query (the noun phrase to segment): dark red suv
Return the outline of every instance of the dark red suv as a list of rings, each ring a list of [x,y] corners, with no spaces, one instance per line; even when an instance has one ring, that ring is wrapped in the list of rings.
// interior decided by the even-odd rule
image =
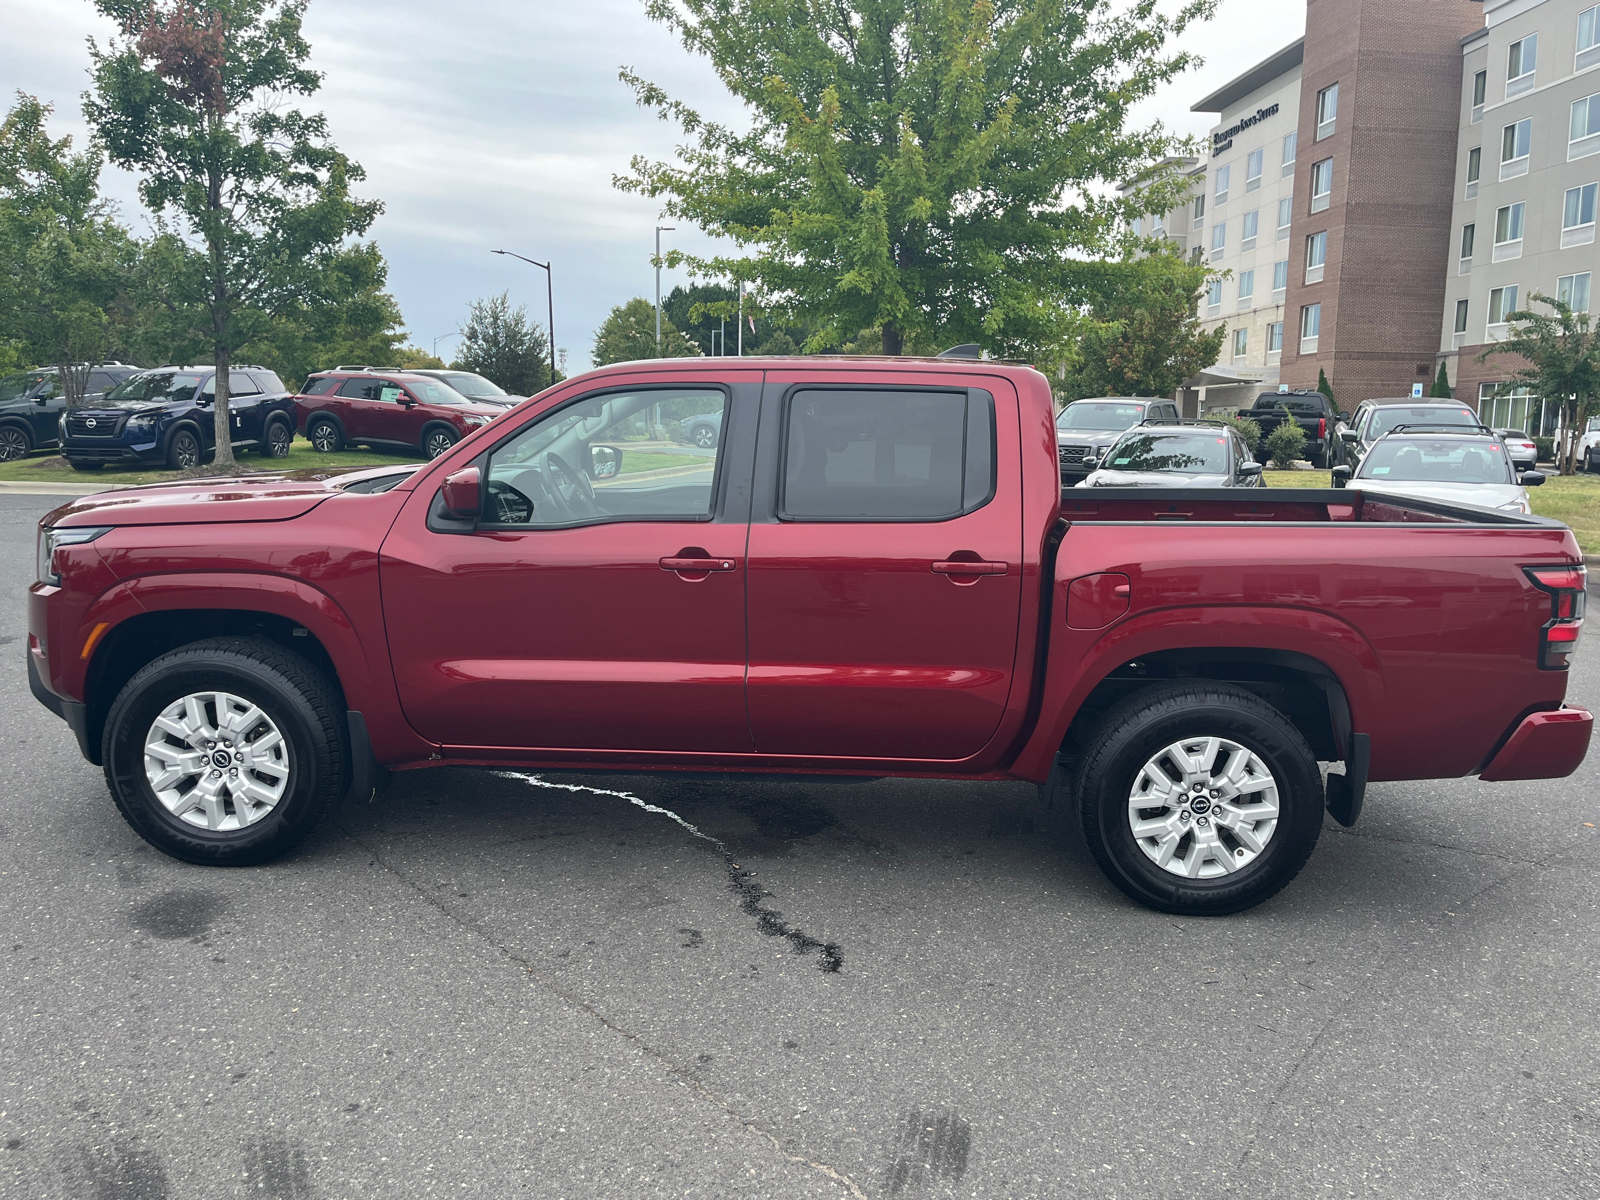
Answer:
[[[298,429],[318,451],[335,452],[348,445],[365,444],[373,448],[419,450],[430,459],[443,453],[462,437],[506,410],[501,407],[474,402],[439,380],[412,373],[368,367],[340,367],[310,376],[295,402]]]

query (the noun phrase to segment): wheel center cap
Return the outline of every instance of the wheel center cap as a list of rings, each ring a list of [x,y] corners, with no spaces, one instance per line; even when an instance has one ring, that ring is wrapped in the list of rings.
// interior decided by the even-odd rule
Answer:
[[[1196,815],[1208,813],[1211,808],[1211,802],[1206,797],[1196,797],[1191,803],[1191,809]]]
[[[213,766],[219,768],[225,768],[231,765],[232,757],[227,751],[219,750],[211,755],[211,761]]]

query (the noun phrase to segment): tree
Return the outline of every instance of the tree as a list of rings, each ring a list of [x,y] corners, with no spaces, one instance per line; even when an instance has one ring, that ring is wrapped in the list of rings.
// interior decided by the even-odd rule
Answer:
[[[1266,438],[1264,448],[1271,461],[1280,469],[1291,469],[1295,461],[1303,456],[1306,439],[1305,431],[1285,409],[1284,419]]]
[[[1335,399],[1331,383],[1328,379],[1323,368],[1319,368],[1319,377],[1316,390],[1325,395],[1333,408],[1338,412],[1338,406]]]
[[[806,350],[843,345],[876,330],[883,354],[969,341],[1008,357],[1038,358],[1070,338],[1083,299],[1072,290],[1072,261],[1102,254],[1119,242],[1132,215],[1174,207],[1191,181],[1160,174],[1126,197],[1107,186],[1133,177],[1181,144],[1160,126],[1129,130],[1130,108],[1192,63],[1189,53],[1165,54],[1167,41],[1213,11],[1215,0],[1188,0],[1169,18],[1150,0],[1115,9],[1105,0],[704,0],[647,0],[647,12],[709,62],[749,112],[748,131],[710,121],[628,69],[621,73],[641,104],[680,124],[689,138],[675,164],[636,158],[617,187],[664,201],[665,212],[735,242],[741,254],[709,259],[676,254],[702,274],[756,281],[762,295],[810,327]]]
[[[531,396],[552,384],[549,339],[543,327],[529,318],[525,306],[510,307],[508,291],[499,295],[469,302],[468,316],[452,367],[481,374],[512,394]]]
[[[305,65],[311,49],[301,33],[306,0],[94,0],[97,10],[117,23],[119,32],[104,49],[92,41],[93,89],[85,101],[85,113],[115,163],[139,174],[141,199],[152,212],[175,223],[173,252],[186,261],[171,312],[196,314],[217,368],[214,414],[217,464],[232,465],[227,371],[238,350],[269,334],[273,318],[319,301],[342,286],[339,260],[346,241],[367,231],[382,205],[353,198],[348,187],[365,173],[330,143],[325,118],[287,106],[288,97],[314,95],[322,77]]]
[[[1429,393],[1432,398],[1452,399],[1453,395],[1445,365],[1442,361]]]
[[[412,370],[421,369],[442,370],[446,369],[446,363],[442,360],[423,348],[407,345],[397,352],[395,366],[400,369]]]
[[[1548,402],[1555,400],[1559,405],[1562,442],[1556,453],[1561,475],[1574,474],[1578,446],[1588,418],[1600,411],[1600,330],[1593,328],[1590,313],[1575,313],[1566,302],[1535,292],[1530,299],[1553,310],[1549,315],[1526,309],[1509,313],[1510,335],[1478,356],[1479,363],[1498,353],[1516,355],[1527,363],[1513,374],[1513,380],[1530,384]]]
[[[1162,251],[1121,263],[1075,263],[1075,291],[1096,297],[1077,343],[1066,377],[1058,389],[1058,399],[1070,400],[1099,395],[1170,396],[1188,379],[1216,362],[1227,334],[1226,325],[1208,332],[1202,329],[1196,313],[1209,271],[1205,266],[1186,263],[1175,252]]]
[[[595,367],[619,362],[678,357],[692,357],[700,355],[700,349],[680,332],[663,312],[661,326],[661,340],[658,352],[655,333],[655,309],[647,299],[636,298],[613,308],[597,332],[591,357]]]

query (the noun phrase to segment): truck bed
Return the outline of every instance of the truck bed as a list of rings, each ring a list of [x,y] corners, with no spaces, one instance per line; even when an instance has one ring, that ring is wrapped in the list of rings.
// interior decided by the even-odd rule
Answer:
[[[1452,524],[1551,530],[1563,534],[1568,527],[1551,519],[1389,495],[1368,497],[1356,487],[1341,489],[1128,488],[1063,489],[1061,516],[1072,523],[1141,523],[1153,521],[1316,523],[1333,522]]]

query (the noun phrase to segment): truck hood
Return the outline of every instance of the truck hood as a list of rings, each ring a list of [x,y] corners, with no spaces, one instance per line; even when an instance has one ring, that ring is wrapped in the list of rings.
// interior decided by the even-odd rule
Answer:
[[[1229,487],[1229,478],[1224,474],[1184,474],[1160,472],[1138,472],[1100,469],[1091,473],[1077,487],[1159,487],[1172,488],[1195,487]]]
[[[1403,496],[1448,503],[1472,505],[1490,509],[1511,509],[1525,513],[1530,511],[1528,493],[1521,485],[1399,481],[1387,482],[1363,478],[1351,480],[1349,487],[1371,494]]]
[[[201,478],[137,486],[84,496],[51,512],[42,523],[47,526],[114,526],[283,521],[302,516],[327,499],[340,493],[335,480],[293,479],[280,474],[249,477]]]

